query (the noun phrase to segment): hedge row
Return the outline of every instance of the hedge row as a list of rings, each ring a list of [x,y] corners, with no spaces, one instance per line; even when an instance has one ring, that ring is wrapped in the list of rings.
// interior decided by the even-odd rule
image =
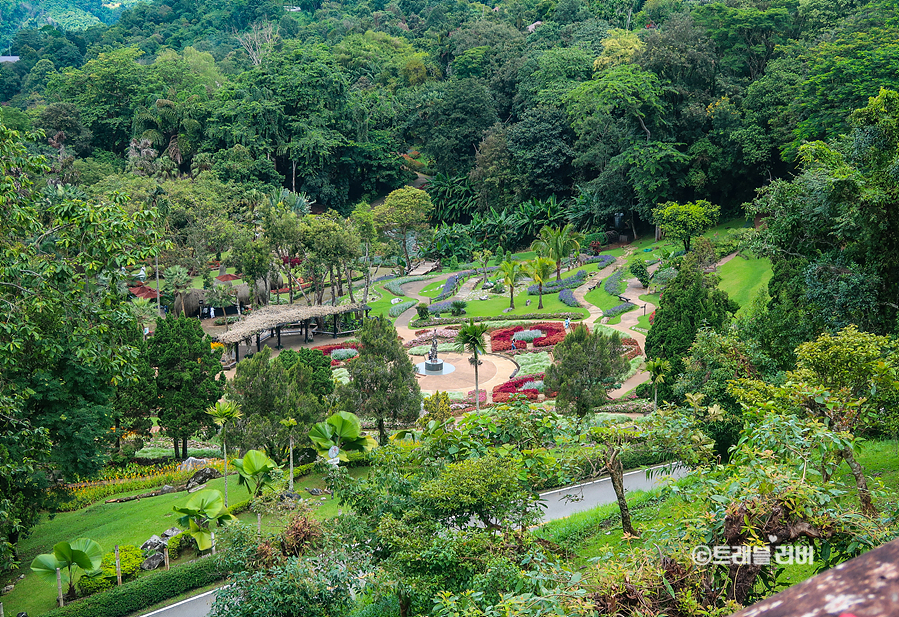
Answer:
[[[410,327],[415,328],[420,328],[439,325],[465,323],[471,318],[475,322],[506,321],[560,319],[582,320],[584,317],[582,313],[562,312],[557,313],[533,313],[521,315],[515,315],[511,316],[507,315],[469,318],[461,317],[439,318],[433,318],[426,320],[415,319],[410,323]]]
[[[175,567],[170,570],[161,570],[149,573],[123,585],[93,595],[60,608],[54,609],[45,614],[54,617],[123,617],[197,588],[211,584],[224,578],[225,574],[221,571],[215,558],[205,557],[193,562]]]

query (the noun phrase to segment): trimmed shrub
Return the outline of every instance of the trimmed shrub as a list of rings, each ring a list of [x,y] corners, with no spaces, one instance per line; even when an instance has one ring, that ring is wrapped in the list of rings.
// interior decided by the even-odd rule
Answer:
[[[115,560],[115,551],[104,554],[101,564],[101,574],[93,577],[83,576],[78,580],[78,586],[82,596],[86,596],[112,588],[117,582]],[[129,581],[136,577],[140,570],[140,566],[144,559],[142,552],[138,547],[130,545],[124,545],[119,547],[121,570],[123,581]]]
[[[544,380],[531,380],[524,383],[521,388],[522,391],[535,389],[539,392],[543,392],[544,388]]]
[[[409,276],[391,280],[382,287],[395,296],[405,296],[405,292],[400,288],[404,284],[427,280],[434,277],[432,276]]]
[[[557,313],[532,313],[511,316],[507,315],[502,315],[483,317],[477,317],[473,318],[474,323],[487,322],[500,322],[556,319],[570,319],[573,321],[581,320],[585,317],[581,313],[565,312]],[[458,324],[462,321],[468,322],[468,319],[460,320],[459,318],[443,318],[433,317],[426,321],[416,320],[410,323],[410,327],[415,328],[419,328],[454,324]]]
[[[332,360],[343,361],[357,356],[359,352],[355,349],[349,348],[341,348],[343,349],[338,349],[331,352],[330,356]]]
[[[397,317],[409,309],[416,305],[416,300],[408,300],[392,306],[391,307],[388,312],[389,316],[394,318]]]
[[[193,562],[175,567],[170,570],[160,570],[149,573],[121,586],[97,593],[87,598],[76,601],[64,607],[51,610],[45,614],[54,617],[123,617],[196,588],[205,586],[220,580],[225,576],[215,558],[205,557]]]
[[[629,271],[640,283],[644,288],[648,287],[650,280],[650,276],[645,262],[640,259],[636,259],[630,266]]]
[[[430,312],[426,303],[422,302],[417,305],[416,308],[418,318],[424,320],[429,318]]]

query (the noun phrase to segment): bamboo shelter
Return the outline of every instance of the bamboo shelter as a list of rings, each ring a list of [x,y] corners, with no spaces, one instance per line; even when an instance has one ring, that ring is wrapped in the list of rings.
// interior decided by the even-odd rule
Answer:
[[[255,336],[257,352],[261,350],[262,341],[272,337],[277,337],[277,347],[281,348],[281,334],[304,334],[304,342],[311,342],[313,334],[326,332],[335,337],[350,334],[358,330],[339,330],[340,316],[351,313],[368,315],[370,307],[363,303],[336,306],[326,305],[302,306],[298,305],[270,305],[257,309],[237,323],[228,331],[220,334],[216,337],[218,341],[227,345],[235,345],[236,361],[239,361],[239,344],[245,341],[247,345]],[[329,331],[312,324],[313,320],[326,323],[329,317],[333,328]]]

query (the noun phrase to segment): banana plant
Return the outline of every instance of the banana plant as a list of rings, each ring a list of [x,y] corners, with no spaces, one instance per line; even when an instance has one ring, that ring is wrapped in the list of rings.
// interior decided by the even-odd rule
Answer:
[[[75,574],[80,569],[83,575],[90,577],[100,574],[103,553],[99,544],[93,540],[86,538],[79,538],[70,542],[61,542],[54,545],[52,553],[38,555],[32,562],[31,570],[41,577],[55,583],[57,569],[63,571],[63,580],[68,581],[68,596],[75,596]]]
[[[263,452],[258,450],[249,450],[242,459],[235,460],[234,465],[239,474],[239,484],[245,486],[254,498],[259,496],[265,487],[272,485],[274,479],[273,472],[280,467]]]
[[[212,546],[213,523],[217,526],[221,526],[237,519],[225,507],[223,496],[219,490],[205,489],[194,494],[183,507],[174,506],[172,510],[183,515],[178,520],[179,525],[187,528],[187,533],[195,539],[200,550],[209,550]]]
[[[378,445],[372,436],[363,435],[360,421],[356,415],[349,412],[337,412],[322,422],[316,423],[309,432],[309,438],[317,452],[324,458],[331,458],[328,451],[334,447],[338,448],[338,458],[344,462],[348,461],[347,452],[354,451],[369,452]]]

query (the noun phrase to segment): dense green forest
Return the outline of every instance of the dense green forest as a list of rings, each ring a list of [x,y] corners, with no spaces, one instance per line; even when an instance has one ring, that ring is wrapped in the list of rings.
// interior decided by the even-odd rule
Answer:
[[[638,598],[620,614],[724,615],[789,583],[758,569],[746,580],[722,566],[707,576],[688,556],[695,543],[742,545],[752,538],[815,547],[818,570],[825,569],[897,537],[895,456],[885,438],[899,433],[896,339],[899,310],[899,21],[893,0],[524,0],[488,5],[462,0],[297,0],[295,5],[263,0],[18,3],[0,0],[0,38],[17,60],[0,66],[0,576],[37,554],[42,510],[85,508],[65,484],[98,479],[111,461],[124,464],[159,427],[180,460],[194,438],[217,432],[209,407],[226,395],[243,406],[227,447],[265,449],[274,466],[334,410],[355,414],[378,427],[380,446],[352,461],[368,468],[356,478],[344,467],[313,472],[350,512],[323,531],[310,521],[308,546],[377,547],[358,565],[341,553],[302,557],[300,549],[262,559],[280,540],[232,536],[228,571],[238,573],[223,603],[258,588],[286,594],[289,563],[331,563],[302,585],[309,597],[336,590],[320,615],[588,615]],[[551,526],[545,535],[564,548],[557,567],[529,531],[538,490],[673,459],[700,470],[663,495],[654,494],[632,528],[623,487],[616,490],[623,531],[606,551],[608,515],[583,534]],[[274,362],[260,343],[238,363],[240,330],[263,304],[295,304],[316,310],[358,302],[379,319],[347,318],[360,341]],[[428,398],[428,421],[410,356],[448,325],[443,348],[473,354],[472,413],[455,425],[449,398]],[[482,401],[477,368],[485,337],[516,369]],[[369,572],[375,564],[384,575],[358,604],[347,572]],[[619,333],[640,337],[646,364],[626,354]],[[410,276],[421,257],[440,261],[441,275]],[[812,531],[780,537],[771,531],[787,519]],[[156,277],[159,305],[134,292]],[[562,383],[583,373],[590,401]],[[226,313],[201,326],[202,300]],[[213,283],[214,272],[244,282],[240,289]],[[559,395],[547,409],[516,397],[528,392],[537,400]],[[632,369],[642,380],[610,399]],[[552,337],[553,359],[534,342]],[[736,511],[745,531],[724,524]],[[570,334],[571,319],[591,325]],[[123,447],[129,432],[141,446]]]
[[[696,2],[668,0],[586,2],[579,0],[501,3],[494,7],[469,2],[302,2],[294,8],[271,2],[176,2],[161,0],[125,9],[116,23],[66,31],[49,26],[16,32],[9,49],[22,60],[0,66],[0,94],[7,126],[43,129],[50,138],[62,131],[55,171],[62,180],[89,188],[101,179],[130,170],[180,179],[212,169],[219,180],[250,188],[286,186],[346,215],[357,200],[379,196],[409,180],[405,168],[433,174],[439,222],[488,224],[529,202],[557,199],[548,216],[584,227],[638,227],[651,221],[650,209],[659,202],[707,199],[733,213],[762,185],[795,171],[801,143],[836,137],[847,131],[847,115],[884,87],[897,88],[897,18],[891,1],[762,1]]]

